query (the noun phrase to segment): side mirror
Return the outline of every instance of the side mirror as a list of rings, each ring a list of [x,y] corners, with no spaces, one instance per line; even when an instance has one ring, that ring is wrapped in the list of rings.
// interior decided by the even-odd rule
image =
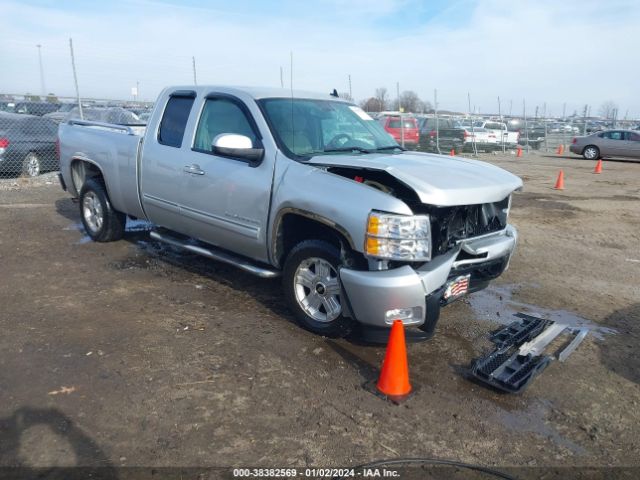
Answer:
[[[224,133],[216,136],[212,143],[212,151],[214,154],[226,157],[238,158],[247,161],[251,164],[257,165],[262,159],[264,152],[264,148],[254,148],[251,139],[246,136],[238,134]]]

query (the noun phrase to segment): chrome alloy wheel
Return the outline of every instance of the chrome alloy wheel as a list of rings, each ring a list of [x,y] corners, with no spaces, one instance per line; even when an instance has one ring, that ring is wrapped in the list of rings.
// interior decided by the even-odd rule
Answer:
[[[24,172],[30,177],[35,177],[39,175],[40,171],[40,162],[38,157],[34,153],[30,153],[25,160],[24,168]]]
[[[91,229],[93,233],[98,232],[102,227],[104,220],[104,215],[102,205],[97,195],[92,191],[88,191],[83,198],[82,209],[83,215],[87,225]]]
[[[294,281],[295,298],[303,311],[315,320],[321,322],[331,322],[340,316],[342,309],[340,301],[340,287],[336,270],[328,261],[313,256],[301,262],[295,272]]]
[[[584,157],[591,160],[592,159],[596,159],[598,155],[598,151],[597,148],[593,147],[589,147],[585,149],[584,153]]]

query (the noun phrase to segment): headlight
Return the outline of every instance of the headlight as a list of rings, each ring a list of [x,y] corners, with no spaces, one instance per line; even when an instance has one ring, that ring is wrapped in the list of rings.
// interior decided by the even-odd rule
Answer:
[[[431,259],[431,241],[430,220],[428,215],[420,215],[412,216],[388,214],[373,212],[368,216],[367,230],[365,242],[365,253],[369,256],[381,259],[412,261],[427,261]]]

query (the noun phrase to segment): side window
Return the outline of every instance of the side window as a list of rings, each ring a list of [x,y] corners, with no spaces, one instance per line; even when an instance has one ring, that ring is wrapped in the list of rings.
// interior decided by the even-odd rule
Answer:
[[[632,132],[626,132],[626,139],[630,141],[640,142],[640,135],[636,133]]]
[[[623,132],[617,131],[612,131],[614,132],[610,132],[610,138],[613,140],[622,140],[623,138]]]
[[[168,101],[160,124],[158,136],[158,143],[172,147],[181,148],[184,133],[191,109],[195,99],[194,97],[180,96],[171,96]]]
[[[225,98],[214,98],[207,99],[200,118],[195,136],[194,149],[206,152],[211,152],[213,140],[220,134],[228,133],[244,135],[250,138],[254,146],[256,146],[257,135],[245,113],[236,102]]]

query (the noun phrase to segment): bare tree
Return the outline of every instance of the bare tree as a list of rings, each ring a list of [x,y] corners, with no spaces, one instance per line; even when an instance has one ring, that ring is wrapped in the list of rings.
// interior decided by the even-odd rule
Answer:
[[[404,112],[411,113],[425,113],[433,109],[430,102],[421,100],[415,91],[403,91],[400,96],[400,105],[398,103],[398,99],[394,99],[391,103],[391,108],[398,111],[400,106],[404,109]]]
[[[360,102],[360,106],[364,111],[369,112],[380,112],[382,111],[380,107],[380,102],[377,98],[373,97],[371,97],[367,99]]]
[[[382,87],[375,89],[375,94],[374,98],[378,101],[379,107],[380,108],[376,111],[381,111],[386,110],[386,109],[388,105],[388,96],[387,89],[383,87]]]
[[[601,105],[600,110],[600,115],[606,119],[609,119],[614,117],[615,112],[618,108],[616,103],[610,100],[606,101]]]
[[[351,95],[347,92],[339,92],[338,97],[345,100],[353,102],[353,99]]]

